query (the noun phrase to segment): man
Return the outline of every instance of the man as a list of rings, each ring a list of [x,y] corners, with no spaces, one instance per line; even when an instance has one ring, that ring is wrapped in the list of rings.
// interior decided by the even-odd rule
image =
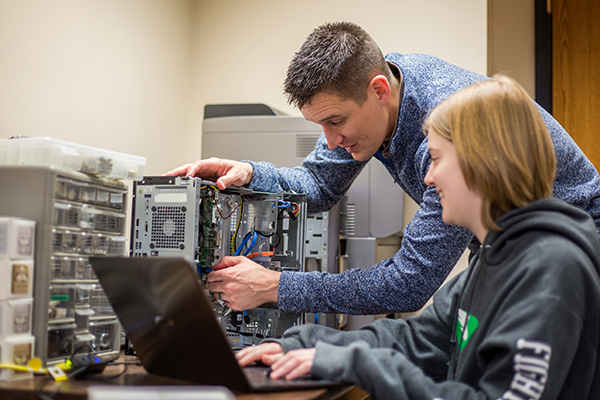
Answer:
[[[280,311],[294,311],[361,314],[413,311],[419,309],[440,286],[473,238],[469,231],[461,227],[445,225],[442,221],[440,199],[434,188],[426,186],[423,181],[431,162],[422,128],[426,115],[441,101],[460,89],[487,78],[426,55],[389,54],[384,58],[378,46],[364,30],[351,23],[324,24],[312,32],[291,61],[284,86],[289,102],[298,107],[305,118],[320,125],[324,133],[301,167],[279,169],[266,162],[243,162],[215,159],[202,160],[172,170],[167,174],[195,176],[216,180],[221,189],[230,185],[245,186],[255,190],[278,192],[289,190],[306,193],[310,212],[328,210],[340,200],[370,158],[375,157],[382,162],[395,181],[421,207],[405,229],[401,248],[395,256],[366,269],[356,269],[340,274],[277,272],[268,270],[242,257],[223,258],[208,277],[210,290],[217,293],[234,309],[253,308],[267,301],[278,301]],[[600,228],[600,187],[598,172],[565,131],[548,113],[538,107],[553,139],[558,165],[554,188],[555,196],[587,212]]]

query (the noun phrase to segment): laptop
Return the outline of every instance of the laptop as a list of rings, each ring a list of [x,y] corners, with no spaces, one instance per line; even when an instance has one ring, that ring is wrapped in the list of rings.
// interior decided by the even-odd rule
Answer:
[[[240,367],[228,340],[217,319],[206,292],[202,287],[192,266],[184,258],[150,257],[91,257],[90,262],[107,296],[130,340],[143,367],[151,374],[184,380],[204,385],[218,385],[242,392],[259,391],[280,391],[338,386],[342,383],[307,377],[291,381],[268,378],[269,367],[260,366]]]

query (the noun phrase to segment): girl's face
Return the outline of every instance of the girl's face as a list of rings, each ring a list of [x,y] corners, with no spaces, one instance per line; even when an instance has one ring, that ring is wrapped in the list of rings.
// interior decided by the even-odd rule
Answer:
[[[442,219],[447,224],[461,226],[471,230],[482,242],[481,233],[484,239],[486,231],[481,222],[482,195],[468,188],[461,170],[454,146],[451,142],[438,134],[434,129],[430,129],[428,136],[428,148],[432,161],[424,181],[429,186],[435,186],[436,190],[440,197],[440,202],[443,208]]]

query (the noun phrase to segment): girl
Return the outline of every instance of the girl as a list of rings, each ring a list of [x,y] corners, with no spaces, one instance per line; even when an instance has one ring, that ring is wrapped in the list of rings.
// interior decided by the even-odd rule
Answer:
[[[425,124],[431,163],[424,183],[435,187],[440,197],[444,222],[469,228],[483,245],[468,268],[436,293],[433,304],[420,315],[403,320],[381,319],[356,331],[342,332],[314,325],[298,326],[287,331],[282,339],[240,351],[237,356],[241,365],[260,360],[272,366],[271,378],[293,379],[304,374],[357,384],[378,399],[600,399],[600,358],[597,353],[600,337],[600,243],[595,226],[589,215],[551,196],[556,165],[552,143],[539,112],[522,87],[507,77],[497,77],[466,88],[447,99],[432,111]]]

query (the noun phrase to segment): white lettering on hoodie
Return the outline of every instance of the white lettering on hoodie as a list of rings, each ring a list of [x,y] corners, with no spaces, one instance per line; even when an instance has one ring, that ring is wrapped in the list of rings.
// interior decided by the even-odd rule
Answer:
[[[544,391],[548,376],[549,363],[551,355],[551,347],[543,342],[531,341],[522,338],[517,340],[516,347],[519,351],[513,358],[513,369],[515,373],[511,382],[510,389],[502,395],[502,399],[509,400],[538,400]]]

